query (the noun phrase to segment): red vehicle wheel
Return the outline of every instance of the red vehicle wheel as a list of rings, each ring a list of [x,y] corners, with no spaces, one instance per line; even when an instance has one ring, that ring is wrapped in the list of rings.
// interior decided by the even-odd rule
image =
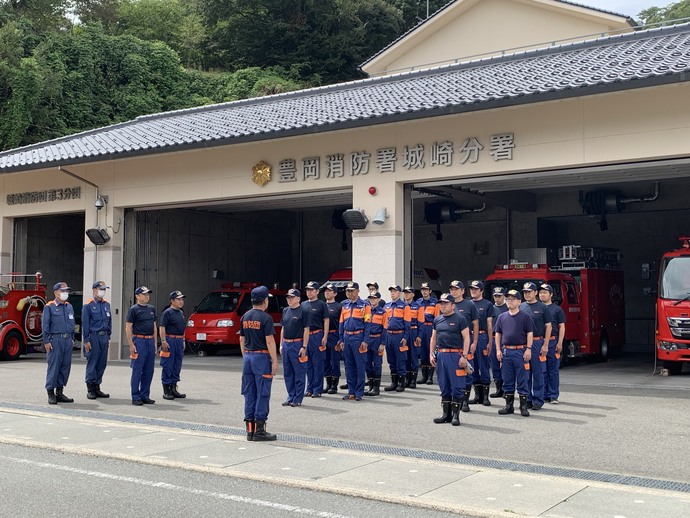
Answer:
[[[11,331],[4,337],[3,344],[2,355],[5,360],[14,360],[18,359],[24,347],[23,339],[21,335],[18,331]]]

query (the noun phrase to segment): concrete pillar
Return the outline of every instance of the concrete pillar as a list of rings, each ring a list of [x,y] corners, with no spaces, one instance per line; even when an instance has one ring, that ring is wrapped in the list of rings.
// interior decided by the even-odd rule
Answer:
[[[13,271],[14,267],[13,263],[14,231],[14,219],[12,218],[3,217],[0,221],[0,273],[8,273]],[[24,232],[24,238],[23,243],[26,244],[26,235]],[[25,264],[26,252],[23,255]],[[23,229],[27,229],[25,225]]]

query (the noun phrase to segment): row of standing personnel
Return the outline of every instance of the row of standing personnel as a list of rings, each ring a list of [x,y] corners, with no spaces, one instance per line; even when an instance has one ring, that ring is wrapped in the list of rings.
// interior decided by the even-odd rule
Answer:
[[[185,346],[184,336],[187,320],[183,310],[185,296],[178,289],[170,293],[170,306],[162,313],[159,326],[155,308],[148,303],[152,290],[140,285],[135,291],[136,303],[129,309],[126,319],[126,334],[129,347],[132,373],[130,383],[132,404],[136,406],[156,403],[150,396],[150,388],[154,372],[155,355],[160,354],[161,377],[164,399],[186,398],[178,389]],[[49,404],[70,403],[75,400],[63,394],[70,376],[75,327],[74,310],[68,299],[71,288],[63,281],[54,284],[54,300],[49,301],[44,308],[42,320],[43,337],[47,363],[46,387]],[[101,391],[101,384],[107,365],[109,343],[112,332],[112,317],[110,304],[105,298],[108,287],[103,280],[93,282],[93,296],[82,305],[82,333],[83,353],[86,360],[85,380],[88,399],[109,398],[109,394]],[[159,353],[156,344],[157,335],[161,341],[161,348]]]
[[[282,334],[279,349],[283,358],[284,376],[288,396],[282,406],[300,407],[304,397],[319,398],[324,391],[336,394],[340,377],[340,356],[345,360],[347,394],[341,399],[359,401],[365,396],[379,396],[383,355],[385,350],[391,374],[391,385],[383,390],[401,392],[407,387],[415,389],[420,368],[423,376],[419,383],[432,384],[440,352],[444,358],[439,377],[444,414],[434,422],[450,422],[459,426],[459,410],[468,412],[471,404],[491,405],[489,397],[506,397],[506,404],[498,414],[513,413],[513,394],[516,385],[520,396],[522,415],[529,415],[527,406],[539,410],[546,400],[558,403],[558,360],[565,333],[565,317],[560,307],[551,304],[552,289],[547,283],[538,288],[533,282],[523,285],[527,305],[514,308],[528,318],[517,317],[524,326],[531,325],[531,330],[524,329],[524,338],[513,336],[512,317],[503,287],[493,291],[494,304],[483,298],[484,285],[481,280],[470,283],[471,300],[464,299],[464,284],[457,280],[450,283],[449,292],[437,300],[426,282],[419,288],[423,296],[415,301],[413,287],[389,286],[391,301],[384,304],[376,282],[367,283],[370,293],[366,300],[359,298],[359,284],[353,281],[346,286],[346,300],[341,304],[334,300],[338,289],[330,283],[324,287],[325,302],[318,299],[319,285],[312,281],[305,286],[307,300],[302,303],[300,290],[292,289],[287,293],[288,306],[282,314]],[[242,391],[245,396],[245,419],[248,440],[275,440],[276,436],[265,430],[272,377],[277,370],[277,355],[267,345],[269,336],[259,337],[257,332],[245,339],[244,331],[256,331],[264,324],[243,318],[240,334],[245,366],[261,362],[261,353],[270,355],[275,368],[268,373],[268,358],[264,358],[261,377],[257,377],[252,366],[243,378]],[[519,373],[514,370],[513,354],[505,352],[523,348]],[[503,325],[508,327],[501,347],[502,330],[497,317],[507,312]],[[535,345],[540,348],[535,357],[540,362],[531,367],[531,350]],[[450,339],[458,347],[437,347],[437,341],[446,342]],[[269,298],[268,290],[262,287],[253,296]],[[491,373],[496,384],[496,392],[489,394]],[[510,290],[507,299],[521,298],[519,292]],[[449,362],[445,353],[460,355]],[[475,398],[470,400],[471,386],[475,386]],[[538,292],[546,303],[535,300]],[[493,323],[496,317],[498,328],[494,334]],[[511,345],[511,341],[520,340],[525,343]],[[559,330],[552,338],[551,327]],[[508,382],[504,390],[504,370]],[[247,344],[247,338],[260,344]],[[446,325],[452,315],[452,326]],[[367,378],[369,391],[365,392]]]

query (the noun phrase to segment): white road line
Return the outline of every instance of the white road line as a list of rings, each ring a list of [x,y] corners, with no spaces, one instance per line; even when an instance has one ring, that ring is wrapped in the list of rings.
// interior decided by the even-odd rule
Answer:
[[[127,477],[100,472],[80,469],[62,465],[4,456],[0,455],[0,459],[33,466],[105,479],[131,483],[143,486],[152,487],[224,500],[285,511],[293,513],[322,518],[350,518],[345,515],[311,509],[235,495],[183,487],[163,482],[158,482],[132,477]]]

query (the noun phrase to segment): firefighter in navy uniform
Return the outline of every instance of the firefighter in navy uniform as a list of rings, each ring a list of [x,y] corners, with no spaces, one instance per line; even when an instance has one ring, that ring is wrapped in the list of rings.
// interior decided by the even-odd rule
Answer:
[[[87,388],[87,398],[92,400],[98,398],[110,398],[109,394],[102,392],[100,387],[103,375],[107,365],[109,342],[112,330],[111,304],[105,299],[106,290],[109,288],[104,281],[97,281],[92,284],[93,297],[84,303],[82,307],[82,335],[84,354],[86,361],[85,381]]]
[[[159,335],[161,340],[160,363],[162,370],[161,378],[164,392],[164,399],[169,400],[186,398],[186,394],[180,393],[178,390],[185,347],[184,336],[187,320],[183,309],[186,296],[176,289],[170,293],[170,305],[162,314],[159,326]]]
[[[132,372],[131,379],[131,388],[132,404],[136,406],[147,404],[154,404],[155,400],[149,399],[151,382],[153,378],[156,350],[156,312],[154,307],[149,304],[151,290],[144,286],[140,286],[135,291],[136,303],[129,309],[126,319],[126,334],[129,345]]]
[[[305,393],[305,382],[307,369],[309,337],[309,320],[308,311],[300,303],[301,293],[295,288],[288,290],[286,297],[289,306],[284,308],[281,319],[282,333],[280,348],[284,369],[284,379],[288,397],[281,405],[295,407],[301,406]]]
[[[406,362],[408,350],[411,345],[409,340],[411,321],[411,312],[409,307],[400,297],[401,290],[400,285],[389,287],[391,302],[385,304],[384,328],[386,332],[386,354],[391,374],[391,384],[383,390],[401,392],[405,390],[405,383],[407,372]]]
[[[496,391],[490,394],[491,398],[504,398],[503,384],[503,380],[501,372],[501,366],[496,354],[497,350],[495,343],[495,328],[492,338],[492,345],[490,357],[491,359],[492,376],[496,387]],[[505,288],[498,286],[493,288],[494,312],[494,323],[500,314],[508,311],[508,307],[506,303],[505,292]]]
[[[420,316],[420,329],[421,347],[420,358],[422,377],[419,381],[420,384],[425,384],[432,385],[435,369],[429,362],[430,354],[430,341],[433,329],[433,323],[435,318],[440,314],[440,310],[437,299],[432,296],[432,290],[427,282],[421,284],[420,291],[423,296],[416,301],[420,306],[420,314],[423,314],[423,318]]]
[[[42,325],[44,344],[46,352],[47,370],[45,387],[47,391],[49,404],[66,403],[71,403],[75,400],[64,395],[63,389],[67,384],[70,375],[75,325],[74,311],[72,305],[67,301],[69,296],[70,288],[65,282],[59,282],[54,285],[55,299],[47,303],[43,310]]]
[[[443,293],[439,300],[441,314],[436,317],[433,324],[433,330],[430,345],[430,356],[429,361],[431,365],[438,368],[438,382],[442,400],[442,416],[433,420],[438,424],[451,422],[453,426],[460,426],[459,414],[465,386],[467,360],[464,352],[469,349],[469,331],[465,317],[454,310],[454,299],[451,294]]]
[[[368,396],[376,396],[380,395],[380,388],[383,356],[385,349],[385,331],[383,326],[385,315],[385,309],[379,303],[381,296],[380,292],[375,292],[367,297],[371,307],[371,321],[369,331],[368,349],[365,368],[369,383],[369,391],[364,394]]]
[[[324,375],[326,379],[326,392],[329,394],[336,394],[338,390],[339,379],[341,375],[340,364],[342,353],[335,348],[338,342],[338,329],[341,310],[341,304],[335,300],[337,292],[337,288],[332,284],[327,284],[324,288],[323,292],[328,310],[329,320],[329,329],[327,341],[327,346],[325,358]]]
[[[491,376],[490,371],[491,363],[490,359],[493,333],[493,325],[494,315],[493,304],[483,297],[484,289],[484,282],[475,280],[470,283],[470,292],[471,298],[479,313],[479,333],[475,358],[475,362],[476,368],[472,376],[475,390],[475,398],[468,403],[473,404],[480,403],[485,406],[490,406],[489,392]]]
[[[560,362],[566,330],[566,317],[562,308],[558,305],[552,303],[553,289],[547,282],[539,286],[539,295],[540,301],[546,305],[551,311],[552,324],[550,340],[548,342],[547,360],[544,364],[544,401],[553,404],[558,404],[559,392],[559,374]]]
[[[406,388],[416,389],[419,367],[421,350],[420,323],[425,318],[421,312],[421,306],[418,302],[414,300],[414,288],[410,286],[405,286],[403,290],[403,299],[410,309],[411,320],[408,351],[406,364],[407,368],[407,375],[405,385]]]
[[[450,283],[449,290],[455,301],[455,309],[464,316],[468,323],[470,331],[470,349],[467,355],[467,360],[472,366],[473,370],[477,370],[475,359],[477,352],[477,348],[479,333],[479,313],[473,302],[464,298],[464,285],[460,280],[455,280]],[[461,407],[462,412],[470,412],[469,404],[472,385],[472,376],[466,376],[466,386],[463,395],[464,395]]]
[[[259,286],[251,290],[252,309],[248,311],[240,318],[240,346],[243,357],[242,384],[242,393],[245,400],[244,417],[247,433],[247,441],[272,441],[277,439],[276,435],[266,431],[266,423],[269,412],[269,405],[273,378],[278,370],[278,364],[274,334],[274,326],[272,318],[267,313],[269,292],[265,286]]]
[[[527,407],[539,411],[544,405],[544,376],[542,363],[546,362],[546,358],[548,350],[548,341],[545,341],[545,337],[551,337],[551,310],[544,304],[538,300],[537,285],[533,282],[525,282],[522,290],[525,301],[520,306],[520,311],[526,312],[534,320],[534,333],[532,345],[532,351],[528,376],[528,383],[529,393]]]
[[[346,287],[347,300],[343,301],[339,327],[339,345],[344,348],[347,387],[348,393],[341,399],[361,401],[364,394],[366,357],[368,350],[368,345],[371,316],[371,305],[359,298],[359,283],[350,281]]]
[[[502,364],[502,379],[503,377],[506,405],[498,411],[499,415],[514,414],[514,393],[517,388],[521,415],[526,417],[530,415],[527,408],[528,380],[528,372],[527,368],[531,359],[534,330],[534,324],[532,318],[526,313],[520,310],[521,294],[516,290],[509,290],[506,295],[506,302],[509,310],[497,316],[495,327],[495,337],[498,361]]]
[[[367,287],[370,295],[377,293],[379,293],[379,286],[377,282],[375,281],[371,281],[366,284]],[[380,297],[378,304],[379,306],[384,307],[385,305],[385,301],[381,298]],[[367,296],[367,300],[368,302],[368,298]]]
[[[307,353],[309,359],[307,363],[307,383],[305,396],[315,398],[321,397],[323,391],[324,375],[324,367],[330,322],[328,308],[325,302],[318,299],[319,285],[316,281],[311,281],[306,284],[305,289],[308,300],[301,303],[307,315],[309,328],[309,343]]]

